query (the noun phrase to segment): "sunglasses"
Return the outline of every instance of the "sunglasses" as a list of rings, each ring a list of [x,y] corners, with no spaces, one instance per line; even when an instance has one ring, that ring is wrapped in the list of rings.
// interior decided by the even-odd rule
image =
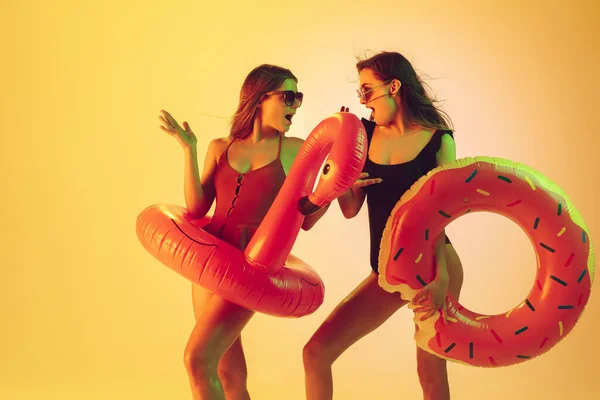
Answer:
[[[379,87],[392,81],[394,79],[390,79],[364,92],[361,88],[357,89],[357,93],[359,98],[363,101],[368,102],[372,94],[366,95],[370,93]]]
[[[283,94],[284,96],[284,101],[286,105],[290,107],[294,105],[295,101],[299,102],[298,106],[302,106],[303,97],[303,93],[301,92],[295,92],[291,90],[287,90],[285,91],[272,91],[267,93],[266,95]]]

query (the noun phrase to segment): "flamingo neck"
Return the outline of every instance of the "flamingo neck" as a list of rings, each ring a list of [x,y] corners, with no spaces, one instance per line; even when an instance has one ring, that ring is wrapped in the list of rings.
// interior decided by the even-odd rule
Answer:
[[[321,166],[331,147],[332,141],[327,135],[320,135],[316,138],[310,136],[301,148],[275,200],[245,250],[245,254],[249,262],[255,266],[272,270],[277,270],[283,266],[296,240],[305,217],[298,211],[298,202],[300,198],[308,194],[313,188]]]

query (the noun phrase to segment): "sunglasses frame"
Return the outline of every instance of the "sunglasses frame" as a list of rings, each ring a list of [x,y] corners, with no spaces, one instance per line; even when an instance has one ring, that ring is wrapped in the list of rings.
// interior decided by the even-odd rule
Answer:
[[[357,91],[358,96],[360,100],[367,102],[370,100],[367,98],[366,94],[372,92],[376,89],[392,81],[395,78],[392,78],[370,89],[365,92],[363,92],[361,88],[358,88]]]
[[[285,104],[290,107],[293,106],[296,101],[300,102],[299,103],[299,106],[301,106],[303,101],[303,93],[301,92],[295,92],[292,90],[287,90],[283,91],[271,91],[266,93],[266,95],[282,94],[284,95],[283,99]],[[288,97],[292,97],[289,93],[293,94],[293,99],[290,104],[289,100],[288,102]]]

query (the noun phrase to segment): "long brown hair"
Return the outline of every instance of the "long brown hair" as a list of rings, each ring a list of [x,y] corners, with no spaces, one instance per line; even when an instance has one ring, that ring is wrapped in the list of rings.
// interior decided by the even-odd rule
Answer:
[[[298,80],[289,69],[269,64],[262,64],[254,69],[248,74],[243,83],[241,88],[238,107],[231,121],[230,139],[245,139],[252,133],[254,118],[260,101],[265,93],[275,90],[287,79],[294,79],[297,83]]]
[[[430,96],[425,89],[426,85],[420,78],[411,64],[404,56],[396,52],[388,52],[384,51],[363,60],[359,59],[356,67],[359,72],[367,68],[372,70],[378,79],[385,81],[393,79],[397,79],[401,82],[400,95],[402,105],[403,103],[404,117],[409,123],[415,123],[427,128],[436,129],[448,129],[453,130],[452,126],[452,122],[449,116],[435,105],[438,101]]]

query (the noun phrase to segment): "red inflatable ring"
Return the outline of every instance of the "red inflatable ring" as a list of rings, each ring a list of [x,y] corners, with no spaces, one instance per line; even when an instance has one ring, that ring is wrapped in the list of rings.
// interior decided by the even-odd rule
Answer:
[[[566,336],[574,328],[588,301],[594,276],[594,255],[587,229],[582,218],[564,192],[555,184],[538,172],[526,166],[499,158],[476,157],[457,160],[448,166],[436,168],[416,182],[397,204],[389,219],[382,239],[379,260],[379,284],[388,292],[399,292],[403,298],[410,301],[419,290],[434,278],[433,241],[448,224],[469,212],[486,211],[502,215],[516,222],[528,236],[534,246],[538,261],[536,278],[532,289],[520,305],[500,315],[482,315],[467,309],[449,295],[447,299],[447,326],[439,314],[421,322],[416,314],[414,320],[420,327],[415,337],[418,347],[449,360],[481,367],[497,367],[520,363],[545,353]]]
[[[238,305],[273,316],[299,317],[312,313],[322,304],[324,296],[324,286],[318,274],[309,266],[290,254],[305,216],[328,204],[353,185],[360,174],[366,159],[366,133],[361,121],[351,113],[337,113],[318,124],[303,144],[277,197],[246,249],[242,251],[202,229],[210,220],[209,216],[194,221],[182,207],[166,205],[151,206],[140,213],[137,219],[137,236],[146,250],[162,263],[191,281]],[[315,191],[311,192],[326,155],[329,154]]]

